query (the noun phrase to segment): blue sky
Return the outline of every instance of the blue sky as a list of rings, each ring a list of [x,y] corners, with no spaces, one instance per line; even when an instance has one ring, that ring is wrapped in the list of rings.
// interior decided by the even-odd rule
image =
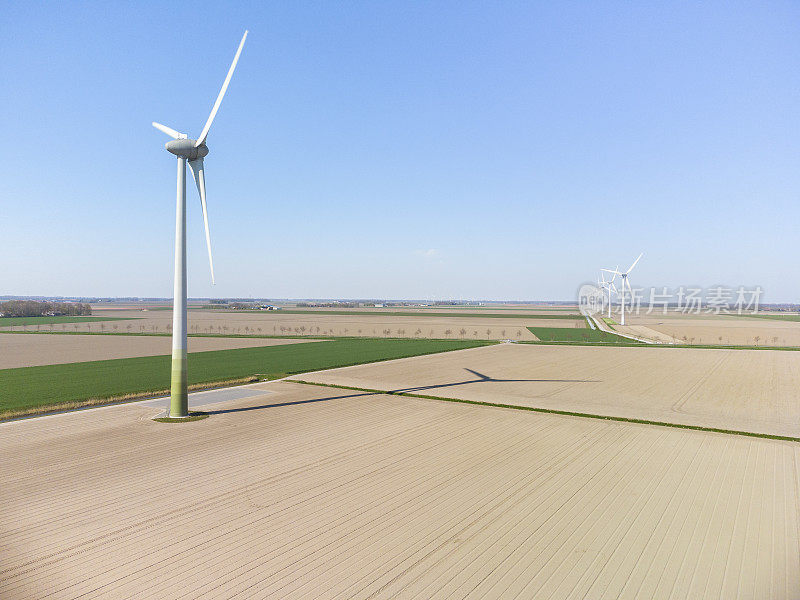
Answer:
[[[640,285],[762,285],[768,302],[797,301],[800,296],[797,244],[800,196],[800,4],[787,2],[619,3],[485,2],[49,3],[3,1],[0,71],[4,149],[0,171],[2,279],[0,294],[171,296],[175,161],[162,147],[168,138],[149,125],[154,120],[198,136],[245,28],[251,30],[239,65],[208,139],[207,184],[217,285],[211,287],[196,191],[189,185],[189,295],[198,296],[568,299],[603,266],[627,265],[642,251],[646,252],[631,280]]]

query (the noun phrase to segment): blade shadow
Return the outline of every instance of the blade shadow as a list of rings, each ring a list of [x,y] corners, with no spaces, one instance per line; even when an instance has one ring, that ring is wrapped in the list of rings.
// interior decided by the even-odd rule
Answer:
[[[465,370],[475,375],[477,379],[451,383],[422,386],[392,390],[393,393],[400,393],[459,386],[477,383],[501,383],[520,382],[543,383],[600,383],[600,380],[560,379],[500,379],[494,378],[471,369],[465,368]]]
[[[364,392],[362,393],[350,394],[344,395],[285,402],[279,403],[267,404],[228,409],[209,410],[203,411],[209,414],[222,414],[244,412],[254,410],[283,407],[288,406],[322,402],[340,399],[344,399],[368,396],[379,395],[372,392]]]
[[[405,393],[410,393],[418,391],[459,386],[475,383],[495,383],[518,382],[545,383],[600,383],[599,380],[542,379],[496,379],[478,372],[471,369],[464,370],[476,375],[476,379],[451,383],[395,389],[387,391],[392,394]],[[226,409],[209,410],[203,411],[209,414],[226,414],[306,404],[378,395],[385,392],[377,391],[375,392],[363,392],[303,400]]]

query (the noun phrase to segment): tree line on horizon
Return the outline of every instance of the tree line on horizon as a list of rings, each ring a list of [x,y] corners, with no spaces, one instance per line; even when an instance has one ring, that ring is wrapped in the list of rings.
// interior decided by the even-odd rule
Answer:
[[[92,314],[92,310],[90,304],[77,302],[45,302],[29,300],[10,300],[12,301],[0,302],[0,316],[5,317],[62,316],[88,316]]]

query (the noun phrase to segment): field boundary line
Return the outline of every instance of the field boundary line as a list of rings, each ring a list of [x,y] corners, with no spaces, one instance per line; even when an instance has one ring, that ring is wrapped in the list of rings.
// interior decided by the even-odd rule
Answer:
[[[452,398],[398,391],[373,389],[342,385],[321,383],[289,378],[285,378],[281,381],[293,383],[371,393],[459,403],[497,408],[520,410],[539,413],[578,417],[635,424],[650,425],[698,431],[744,436],[781,441],[800,442],[800,437],[796,437],[711,427],[707,426],[682,424],[629,417],[623,417],[554,409],[516,405]]]

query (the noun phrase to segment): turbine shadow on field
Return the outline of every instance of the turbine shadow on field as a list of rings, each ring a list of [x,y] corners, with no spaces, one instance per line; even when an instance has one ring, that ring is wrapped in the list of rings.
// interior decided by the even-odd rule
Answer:
[[[465,370],[478,377],[476,379],[451,383],[422,386],[392,390],[393,393],[399,393],[410,392],[465,385],[476,383],[508,383],[513,382],[552,383],[599,383],[599,380],[561,379],[499,379],[488,376],[471,369],[465,368]]]
[[[353,398],[367,396],[375,396],[374,392],[364,392],[362,393],[357,393],[344,395],[285,402],[281,403],[266,404],[254,406],[249,406],[229,409],[211,410],[203,411],[209,414],[221,414],[243,412],[248,411],[282,407],[288,406],[322,402],[333,400]]]
[[[524,382],[545,383],[549,382],[564,383],[598,383],[598,380],[545,379],[498,379],[487,376],[471,369],[464,369],[477,376],[477,379],[451,383],[390,390],[386,393],[395,394],[408,393],[417,391],[487,382],[497,383],[512,382]],[[323,402],[334,400],[373,396],[383,392],[361,392],[357,393],[277,403],[228,409],[210,410],[203,411],[209,414],[225,414],[289,406]]]

